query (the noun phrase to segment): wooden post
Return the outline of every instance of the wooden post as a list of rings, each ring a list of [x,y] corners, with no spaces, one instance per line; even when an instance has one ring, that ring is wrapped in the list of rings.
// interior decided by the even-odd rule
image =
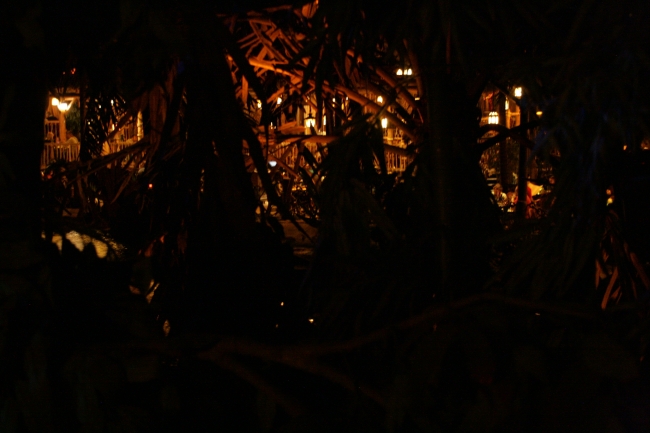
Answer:
[[[527,169],[526,165],[527,161],[527,147],[520,143],[519,150],[518,177],[518,199],[516,208],[517,216],[524,219],[526,215],[527,199]],[[528,122],[528,112],[526,112],[526,113]]]
[[[509,140],[507,139],[500,142],[499,145],[500,171],[501,184],[505,192],[506,187],[509,183],[510,174],[508,173],[507,156],[507,145]],[[500,125],[506,126],[505,99],[503,100],[498,100],[497,111]]]

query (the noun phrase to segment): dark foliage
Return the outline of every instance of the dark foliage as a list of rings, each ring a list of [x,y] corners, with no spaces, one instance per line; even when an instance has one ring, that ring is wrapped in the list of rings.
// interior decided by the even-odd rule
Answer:
[[[0,76],[0,432],[133,431],[442,431],[648,431],[648,244],[647,230],[649,67],[645,9],[633,2],[425,2],[327,1],[318,4],[264,8],[255,2],[119,2],[3,5],[0,9],[0,53],[12,63]],[[495,131],[519,143],[530,128],[534,155],[552,161],[556,183],[544,219],[516,219],[506,232],[476,160],[477,142],[483,135],[475,107],[486,85],[506,91],[516,84],[526,88],[523,98],[513,98],[534,120],[517,131]],[[61,92],[79,86],[84,103],[78,117],[85,158],[79,162],[52,165],[38,178],[45,91]],[[290,182],[279,181],[267,164],[272,121],[297,115],[293,109],[313,93],[317,126],[326,115],[328,134],[337,138],[312,150],[298,143],[304,163]],[[288,38],[269,42],[266,48],[285,56],[286,40],[300,42],[292,57],[269,73],[256,73],[241,42],[248,34],[238,25],[252,19],[272,21]],[[408,131],[410,164],[401,174],[387,174],[379,113]],[[100,156],[102,144],[111,136],[107,126],[133,117],[143,111],[145,138],[118,153]],[[354,92],[360,81],[395,107],[364,114],[361,102],[351,102],[343,115],[327,102]],[[301,219],[319,228],[312,260],[298,259],[286,231]],[[407,65],[413,69],[420,100],[397,105],[400,85],[391,85],[379,72]],[[262,102],[259,117],[250,114],[255,98]],[[289,97],[275,105],[276,93]]]

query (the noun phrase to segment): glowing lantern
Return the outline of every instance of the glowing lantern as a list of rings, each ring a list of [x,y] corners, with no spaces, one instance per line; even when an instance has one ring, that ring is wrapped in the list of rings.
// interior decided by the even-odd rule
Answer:
[[[396,75],[400,76],[403,75],[403,71],[402,69],[398,69],[396,73]]]
[[[58,107],[59,110],[63,112],[67,111],[70,107],[70,104],[66,102],[59,102]]]
[[[54,106],[58,106],[60,102],[58,98],[54,97],[53,97],[51,101],[51,105]]]
[[[514,90],[514,96],[517,98],[521,98],[523,93],[522,87],[515,87]]]
[[[386,129],[388,125],[388,121],[385,117],[381,119],[381,125],[383,129]]]
[[[488,118],[488,124],[499,124],[499,117],[497,112],[495,111],[493,111],[489,113]]]
[[[410,68],[405,71],[405,75],[410,75],[408,76],[412,75],[412,69]]]

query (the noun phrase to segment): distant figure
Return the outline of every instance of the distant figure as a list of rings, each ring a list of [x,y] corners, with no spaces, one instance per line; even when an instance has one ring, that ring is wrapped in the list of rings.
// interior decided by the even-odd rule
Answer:
[[[492,192],[499,207],[502,208],[506,206],[508,202],[508,200],[507,196],[503,191],[501,184],[497,183],[496,183],[493,188]]]
[[[78,145],[79,145],[79,141],[76,136],[73,135],[70,131],[66,131],[66,140],[64,144],[69,146]]]

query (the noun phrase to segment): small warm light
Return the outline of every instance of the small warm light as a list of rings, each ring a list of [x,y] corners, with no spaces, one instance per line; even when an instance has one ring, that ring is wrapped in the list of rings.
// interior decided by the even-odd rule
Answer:
[[[514,89],[514,96],[517,98],[521,98],[523,93],[522,87],[517,87],[515,88]]]
[[[257,108],[260,109],[262,108],[262,102],[261,100],[257,100]]]
[[[307,117],[309,118],[305,119],[305,126],[306,128],[310,128],[315,127],[315,119],[312,117]]]
[[[151,183],[149,183],[148,186],[149,189],[152,189],[153,188],[153,184]]]
[[[400,76],[403,75],[403,71],[402,69],[398,69],[396,73],[396,75]]]
[[[312,318],[310,318],[308,319],[309,323],[314,323],[314,319]]]
[[[627,149],[627,145],[624,145],[623,148],[623,150],[626,150]]]
[[[332,102],[336,103],[336,99],[334,96],[332,99]]]
[[[110,102],[112,107],[114,104],[114,100],[111,100]]]
[[[70,107],[69,103],[65,102],[59,102],[58,107],[59,110],[63,112],[68,110]]]
[[[279,105],[283,102],[282,97],[278,97],[276,103],[278,105]]]
[[[383,129],[386,129],[388,125],[388,119],[386,118],[382,118],[381,121],[381,125]]]
[[[608,189],[607,188],[606,193],[608,196],[611,195],[611,191],[612,190]]]
[[[376,100],[378,102],[376,103],[382,104],[383,102],[383,98],[382,96],[378,96]]]
[[[497,112],[495,111],[493,111],[489,113],[488,118],[488,124],[499,124],[499,117]]]
[[[536,114],[538,117],[541,117],[543,113],[542,111],[537,111]]]
[[[509,110],[509,102],[506,98],[505,103],[505,110]]]
[[[58,106],[60,102],[58,98],[54,97],[53,96],[51,103],[52,106]]]
[[[277,161],[273,160],[269,161],[269,166],[271,167],[275,167],[277,165]]]
[[[414,98],[417,102],[418,101],[420,100],[420,97],[418,96]]]
[[[405,75],[410,75],[408,76],[412,75],[412,69],[410,68],[405,71]]]
[[[284,302],[280,302],[280,306],[284,306]]]
[[[279,324],[277,324],[276,323],[275,328],[279,328]]]

